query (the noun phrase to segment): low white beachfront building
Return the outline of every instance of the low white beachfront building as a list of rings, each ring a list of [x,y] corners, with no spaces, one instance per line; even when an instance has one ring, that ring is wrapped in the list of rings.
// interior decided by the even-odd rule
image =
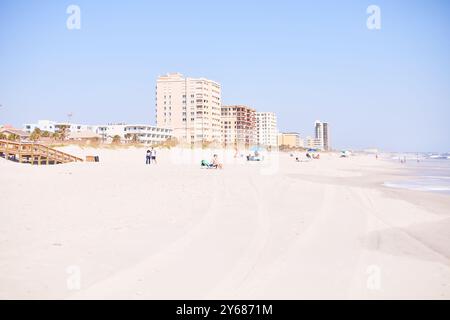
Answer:
[[[96,132],[96,126],[91,125],[77,124],[66,122],[59,122],[48,120],[37,120],[39,121],[36,123],[23,124],[23,131],[31,133],[37,128],[43,131],[47,131],[53,133],[60,131],[62,128],[66,128],[67,134],[73,133],[78,132],[76,133],[88,131]]]
[[[125,138],[128,142],[129,140],[133,141],[135,136],[140,143],[149,144],[155,144],[162,143],[166,141],[172,137],[172,130],[168,128],[163,128],[154,126],[146,125],[124,125]]]
[[[24,124],[23,127],[23,131],[30,133],[31,133],[37,128],[41,130],[42,131],[47,131],[53,133],[54,133],[56,129],[55,127],[56,123],[55,121],[47,120],[40,120],[36,123]]]
[[[164,142],[172,137],[172,130],[168,128],[163,128],[155,126],[143,124],[135,124],[115,123],[104,125],[92,125],[76,124],[64,122],[59,122],[48,120],[40,120],[36,123],[32,124],[24,124],[23,129],[26,133],[31,133],[37,128],[43,131],[47,131],[52,133],[64,130],[66,131],[68,137],[75,133],[84,134],[88,132],[98,135],[101,141],[106,142],[111,142],[115,136],[120,136],[120,141],[124,143],[136,141],[140,143],[153,145]]]
[[[103,125],[97,126],[96,133],[100,135],[103,141],[107,142],[111,142],[115,136],[119,136],[122,143],[123,142],[128,142],[137,141],[140,143],[152,145],[164,142],[172,137],[172,129],[158,127],[144,124],[125,124],[121,123],[119,124],[113,124]]]
[[[103,142],[111,142],[115,136],[119,136],[121,140],[121,141],[125,140],[125,135],[124,130],[125,124],[123,123],[115,123],[117,124],[98,125],[95,132],[100,135]]]
[[[305,146],[306,148],[310,148],[314,149],[323,150],[323,144],[321,139],[315,138],[309,136],[307,137],[306,138],[306,142]]]

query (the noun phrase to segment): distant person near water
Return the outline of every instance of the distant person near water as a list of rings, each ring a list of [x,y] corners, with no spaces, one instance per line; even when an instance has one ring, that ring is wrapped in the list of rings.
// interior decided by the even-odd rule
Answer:
[[[214,154],[213,158],[211,162],[205,161],[207,160],[202,160],[201,162],[201,166],[202,168],[213,169],[222,169],[223,167],[224,166],[220,163],[219,163],[217,154]]]

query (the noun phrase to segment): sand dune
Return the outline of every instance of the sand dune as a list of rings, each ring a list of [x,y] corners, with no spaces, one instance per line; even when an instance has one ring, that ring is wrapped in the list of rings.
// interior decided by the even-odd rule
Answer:
[[[158,165],[145,166],[145,149],[134,148],[113,150],[70,147],[66,151],[82,156],[93,154],[100,156],[101,163],[82,163],[39,167],[0,161],[0,298],[60,298],[72,299],[97,298],[154,299],[171,298],[184,299],[247,298],[254,299],[349,298],[366,299],[429,298],[450,299],[450,196],[392,189],[381,186],[385,178],[400,174],[395,165],[363,155],[345,159],[329,153],[317,161],[297,163],[287,154],[274,154],[261,163],[249,163],[232,152],[205,151],[158,150]],[[214,152],[226,163],[223,170],[199,169],[200,158],[209,159]],[[81,289],[68,286],[76,270]]]

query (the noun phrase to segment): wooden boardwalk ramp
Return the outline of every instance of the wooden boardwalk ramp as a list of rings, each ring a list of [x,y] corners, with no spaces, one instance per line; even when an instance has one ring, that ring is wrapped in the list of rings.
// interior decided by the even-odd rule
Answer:
[[[22,163],[27,163],[40,165],[59,164],[73,162],[80,162],[84,161],[80,158],[46,146],[36,143],[14,142],[12,141],[0,140],[0,157],[10,160]]]

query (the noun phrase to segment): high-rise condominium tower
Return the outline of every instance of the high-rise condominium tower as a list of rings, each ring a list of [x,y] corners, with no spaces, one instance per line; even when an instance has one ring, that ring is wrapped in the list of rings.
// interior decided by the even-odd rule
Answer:
[[[224,146],[248,147],[253,146],[256,142],[256,110],[242,105],[233,105],[231,106],[222,106],[221,111],[222,109],[222,137]]]
[[[277,119],[275,113],[271,112],[256,112],[257,128],[257,144],[263,146],[277,146],[278,142],[278,138]]]
[[[316,121],[315,124],[315,138],[319,141],[321,146],[323,150],[327,151],[330,150],[329,128],[329,126],[327,122]]]
[[[172,129],[172,133],[178,140],[190,143],[201,142],[221,142],[221,88],[220,84],[214,81],[203,78],[185,78],[179,73],[171,73],[157,78],[156,93],[156,125],[160,127]]]

